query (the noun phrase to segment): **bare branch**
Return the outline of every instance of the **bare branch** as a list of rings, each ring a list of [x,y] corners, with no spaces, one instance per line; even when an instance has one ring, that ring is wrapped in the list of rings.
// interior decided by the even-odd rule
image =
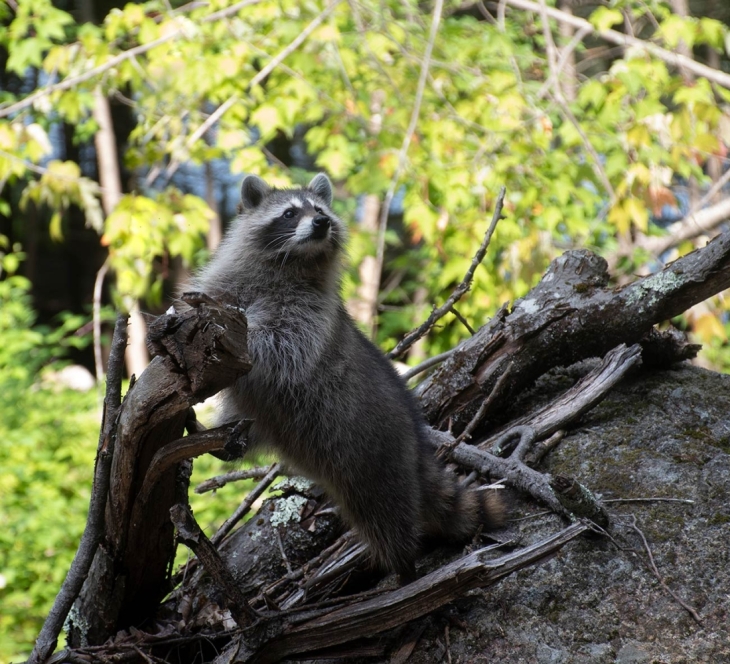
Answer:
[[[279,463],[272,465],[265,477],[261,481],[247,496],[231,517],[228,518],[211,538],[211,542],[217,546],[232,529],[248,512],[251,508],[253,504],[271,484],[281,471],[281,466]]]
[[[430,330],[436,322],[452,309],[453,305],[469,290],[476,269],[483,260],[497,224],[500,219],[506,190],[502,187],[496,200],[494,213],[489,227],[478,250],[474,256],[462,282],[457,286],[444,304],[440,307],[432,311],[426,321],[415,330],[406,335],[387,356],[390,360],[399,357]]]
[[[695,238],[704,233],[711,233],[721,224],[730,219],[730,197],[712,206],[689,213],[680,221],[670,227],[668,236],[646,236],[641,238],[637,244],[657,256],[682,242]],[[723,185],[730,180],[730,170],[723,175]]]
[[[606,173],[599,156],[579,122],[570,109],[563,94],[560,82],[560,71],[561,67],[557,62],[557,49],[554,43],[549,24],[545,0],[541,0],[539,5],[550,71],[549,77],[543,88],[550,89],[550,95],[556,102],[560,108],[562,113],[574,127],[580,136],[586,150],[590,154],[592,167],[594,172],[613,202],[616,198],[615,192]],[[584,28],[579,31],[578,35],[585,36],[589,32]]]
[[[249,625],[257,618],[257,614],[249,605],[246,597],[241,590],[237,582],[220,557],[215,547],[202,531],[193,516],[188,506],[181,504],[176,504],[170,510],[171,519],[177,530],[179,539],[194,552],[214,581],[219,590],[225,595],[232,614],[239,626]]]
[[[39,664],[45,661],[56,647],[58,636],[87,576],[99,543],[103,535],[104,517],[108,493],[112,460],[114,451],[116,422],[121,400],[121,384],[123,372],[127,332],[127,317],[119,315],[116,323],[109,360],[107,379],[107,391],[104,404],[105,408],[95,466],[94,478],[87,521],[78,549],[66,577],[42,628],[27,664]]]
[[[221,488],[227,484],[232,482],[251,479],[261,480],[265,477],[269,469],[265,467],[256,467],[246,470],[234,471],[207,479],[196,486],[194,490],[196,494],[201,494]]]
[[[329,15],[334,10],[341,0],[333,0],[318,16],[314,18],[291,43],[276,56],[252,79],[247,87],[251,88],[258,84],[267,76],[285,59],[303,43],[309,36]]]
[[[636,518],[633,516],[633,522],[628,525],[640,536],[643,545],[648,557],[649,565],[650,569],[657,579],[662,588],[679,604],[684,608],[699,625],[702,625],[702,621],[695,609],[684,601],[673,591],[669,588],[657,568],[653,556],[651,549],[642,530],[636,525]]]

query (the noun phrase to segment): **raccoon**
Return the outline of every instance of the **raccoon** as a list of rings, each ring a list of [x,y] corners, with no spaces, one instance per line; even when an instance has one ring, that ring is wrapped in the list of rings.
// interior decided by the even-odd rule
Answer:
[[[274,189],[257,176],[246,176],[241,187],[240,215],[208,265],[198,274],[193,286],[209,295],[245,308],[253,369],[222,394],[217,418],[220,424],[248,417],[254,420],[248,445],[272,447],[285,464],[321,485],[341,509],[344,518],[368,544],[377,565],[411,577],[417,555],[425,537],[464,541],[473,536],[480,524],[493,528],[503,521],[503,508],[494,491],[475,492],[462,489],[437,460],[427,439],[426,424],[411,393],[383,354],[359,331],[345,309],[339,290],[346,234],[345,224],[332,212],[332,186],[326,175],[318,174],[306,188],[287,190]]]

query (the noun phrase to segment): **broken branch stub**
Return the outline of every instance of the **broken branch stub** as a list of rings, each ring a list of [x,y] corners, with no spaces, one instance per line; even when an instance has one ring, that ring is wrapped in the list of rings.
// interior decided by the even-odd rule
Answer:
[[[168,444],[182,438],[189,407],[220,391],[250,370],[251,365],[247,349],[247,322],[243,310],[214,302],[202,294],[183,297],[190,308],[181,313],[166,314],[151,323],[148,345],[155,358],[126,394],[119,414],[102,546],[98,550],[88,578],[76,603],[75,645],[82,643],[101,643],[118,630],[139,622],[153,613],[167,590],[167,570],[174,553],[174,534],[168,511],[177,500],[175,488],[176,464],[163,471],[152,487],[145,480],[155,455]],[[139,504],[144,486],[144,510]]]

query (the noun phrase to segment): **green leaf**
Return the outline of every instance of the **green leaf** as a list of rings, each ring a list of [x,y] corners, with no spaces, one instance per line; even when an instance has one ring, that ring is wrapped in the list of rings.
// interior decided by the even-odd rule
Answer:
[[[590,22],[600,31],[604,31],[609,29],[614,25],[623,23],[624,19],[623,15],[619,10],[606,7],[599,7],[589,17]]]

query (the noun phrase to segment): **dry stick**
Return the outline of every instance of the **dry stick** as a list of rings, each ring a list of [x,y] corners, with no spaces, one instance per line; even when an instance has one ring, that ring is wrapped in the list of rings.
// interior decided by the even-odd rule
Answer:
[[[222,540],[231,530],[248,512],[253,504],[263,493],[270,485],[281,471],[281,464],[277,463],[272,465],[265,477],[261,481],[248,495],[231,517],[224,522],[216,533],[211,538],[212,545],[217,546]]]
[[[109,359],[103,421],[95,465],[94,479],[87,521],[78,549],[63,584],[45,621],[27,664],[39,664],[47,659],[56,647],[58,637],[68,614],[82,587],[103,534],[104,516],[108,494],[110,475],[116,432],[116,422],[121,402],[121,386],[127,337],[127,316],[118,315],[116,322]]]
[[[477,412],[463,431],[453,443],[456,445],[470,438],[472,433],[477,427],[495,399],[500,395],[503,387],[510,375],[513,368],[512,361],[507,368],[497,381],[490,393],[484,400]]]
[[[269,469],[266,467],[255,467],[247,470],[234,471],[207,479],[196,486],[194,490],[196,494],[201,494],[221,488],[227,484],[232,482],[251,479],[261,480],[265,476]]]
[[[656,497],[648,497],[646,498],[642,498],[606,499],[602,501],[605,503],[632,503],[655,502],[674,502],[688,504],[695,504],[695,500],[674,498]]]
[[[398,162],[385,197],[381,210],[378,228],[375,279],[379,283],[383,266],[385,246],[385,234],[390,206],[393,200],[400,178],[405,166],[407,153],[419,118],[421,106],[431,60],[431,55],[441,19],[441,15],[443,7],[443,0],[435,0],[429,37],[424,54],[410,121],[403,139],[402,145],[398,154]],[[391,358],[396,356],[390,354]]]
[[[241,591],[240,586],[224,563],[213,544],[204,534],[195,520],[188,506],[181,504],[176,504],[170,510],[171,519],[177,530],[179,539],[194,552],[212,578],[217,587],[226,597],[231,613],[240,627],[249,625],[258,617],[256,613],[249,605],[245,594]]]
[[[451,311],[458,320],[465,326],[472,336],[475,334],[475,330],[471,326],[464,316],[452,305]]]
[[[411,332],[403,339],[386,355],[390,360],[399,357],[430,330],[437,321],[450,311],[453,305],[469,290],[476,269],[483,260],[497,224],[501,217],[506,188],[502,186],[495,204],[495,208],[490,225],[479,248],[474,256],[462,282],[457,286],[444,304],[440,307],[432,311],[426,321],[415,330]]]
[[[699,625],[702,625],[702,621],[695,609],[682,600],[680,597],[669,588],[660,574],[656,566],[651,549],[642,531],[636,524],[636,518],[632,515],[633,522],[628,525],[638,533],[643,543],[643,545],[647,553],[651,571],[653,572],[663,589],[671,595],[692,617]]]
[[[401,374],[402,381],[407,381],[432,367],[443,362],[447,359],[454,353],[454,349],[453,349],[427,359],[418,365]]]
[[[540,10],[550,73],[546,86],[552,85],[551,97],[556,101],[563,114],[574,127],[580,136],[585,148],[591,156],[592,168],[595,174],[602,184],[609,195],[612,203],[617,197],[604,168],[599,155],[575,116],[570,109],[563,95],[559,79],[558,67],[556,55],[557,50],[555,46],[549,24],[545,0],[540,0]],[[583,29],[580,34],[587,34],[587,30]]]
[[[486,441],[498,454],[508,441],[519,434],[520,442],[510,456],[505,459],[462,442],[457,444],[447,432],[432,431],[431,441],[434,445],[449,450],[451,460],[471,470],[475,470],[481,474],[506,478],[510,484],[540,500],[557,513],[568,518],[572,516],[571,510],[563,504],[549,484],[550,476],[536,471],[525,464],[524,460],[532,442],[565,427],[568,423],[602,400],[618,381],[622,379],[640,360],[640,346],[636,344],[628,348],[622,344],[607,353],[601,365],[587,375],[565,394],[554,402],[561,405],[557,412],[551,412],[552,405],[517,421],[518,425],[501,434],[496,441],[492,437]]]

